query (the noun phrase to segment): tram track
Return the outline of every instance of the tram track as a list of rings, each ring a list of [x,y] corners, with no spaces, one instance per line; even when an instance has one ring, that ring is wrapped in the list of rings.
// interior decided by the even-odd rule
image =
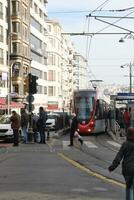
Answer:
[[[125,187],[123,179],[119,169],[118,168],[117,172],[112,173],[112,178],[107,169],[110,164],[112,160],[109,160],[105,159],[105,156],[101,156],[100,158],[100,155],[96,153],[99,150],[92,150],[84,145],[81,147],[78,143],[74,143],[74,148],[83,153],[89,156],[89,161],[81,159],[80,157],[76,158],[72,157],[71,155],[66,152],[61,151],[57,153],[66,160],[74,165],[74,166],[79,168],[80,169],[84,169],[81,171],[85,171],[89,174],[110,183],[112,183],[122,187]],[[117,148],[116,150],[108,145],[107,145],[101,141],[101,139],[99,136],[95,137],[97,136],[93,137],[91,141],[93,140],[98,147],[99,145],[98,149],[99,149],[103,148],[104,152],[108,153],[110,155],[111,150],[113,153],[117,152]],[[118,172],[119,170],[119,174]]]

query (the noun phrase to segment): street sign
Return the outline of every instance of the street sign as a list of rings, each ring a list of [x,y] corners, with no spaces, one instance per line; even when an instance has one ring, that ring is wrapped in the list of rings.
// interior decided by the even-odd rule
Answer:
[[[33,111],[35,108],[36,107],[32,104],[31,103],[31,107],[30,111]],[[26,108],[29,112],[29,104],[28,105],[27,103]]]
[[[134,93],[117,93],[116,101],[117,100],[134,100]]]
[[[26,98],[27,102],[31,101],[31,104],[34,100],[34,96],[32,95],[28,95]]]

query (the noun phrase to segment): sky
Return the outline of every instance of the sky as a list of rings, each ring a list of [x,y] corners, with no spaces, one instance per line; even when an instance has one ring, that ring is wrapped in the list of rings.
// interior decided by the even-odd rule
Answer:
[[[102,80],[106,84],[129,84],[130,76],[130,65],[133,65],[134,57],[134,39],[129,37],[129,33],[134,31],[134,18],[126,19],[126,17],[134,17],[134,1],[132,0],[74,0],[48,0],[47,8],[48,16],[51,19],[57,20],[61,25],[64,31],[68,33],[80,32],[101,33],[90,36],[71,36],[71,39],[73,42],[77,51],[78,52],[88,59],[88,63],[89,77],[90,80]],[[108,24],[100,21],[100,19],[109,23],[113,23],[118,26],[130,31],[128,31],[118,28],[114,26],[109,26]],[[103,18],[98,16],[106,16],[119,17],[123,17],[123,19],[115,18]],[[120,37],[126,37],[123,43],[119,43]],[[85,17],[91,13],[92,16],[96,16],[99,20],[97,20],[93,17]],[[114,33],[125,33],[123,34],[112,34]],[[124,64],[124,68],[120,67]],[[117,12],[118,9],[121,12]],[[106,34],[101,34],[103,33],[108,33]],[[133,74],[133,66],[132,69]],[[134,82],[132,79],[132,83]]]

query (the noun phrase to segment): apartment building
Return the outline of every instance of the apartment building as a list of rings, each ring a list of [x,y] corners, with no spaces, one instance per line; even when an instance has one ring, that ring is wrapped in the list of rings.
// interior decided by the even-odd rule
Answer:
[[[48,29],[48,36],[47,34],[48,42],[48,49],[47,47],[48,60],[47,64],[48,68],[48,109],[55,109],[61,111],[69,111],[70,103],[70,99],[72,95],[72,89],[73,89],[72,85],[73,69],[72,71],[73,65],[73,58],[74,46],[70,39],[70,37],[62,34],[63,31],[61,26],[59,22],[53,20],[49,20],[47,21]]]
[[[64,110],[69,111],[70,101],[74,89],[86,88],[86,60],[80,54],[76,53],[75,48],[69,36],[61,34],[64,32],[59,22],[48,19],[46,7],[47,3],[47,0],[9,0],[7,2],[0,0],[0,25],[1,35],[0,39],[1,45],[0,56],[1,56],[0,60],[2,67],[1,75],[3,82],[0,83],[5,85],[7,95],[7,76],[11,75],[11,85],[10,92],[17,94],[18,101],[24,102],[27,95],[25,79],[29,72],[38,77],[38,93],[34,95],[34,103],[35,108],[34,112],[38,112],[38,108],[42,106],[49,110],[58,110],[62,111]],[[6,10],[10,4],[10,14],[8,11],[8,22],[6,19]],[[8,29],[8,47],[7,44],[6,33]],[[8,63],[10,68],[6,67]],[[4,89],[3,85],[1,89]]]
[[[89,79],[88,75],[88,71],[87,64],[88,64],[86,59],[80,54],[76,52],[75,53],[74,55],[75,59],[75,65],[73,69],[73,80],[74,90],[81,89],[87,89],[88,87],[88,79]]]
[[[29,0],[9,0],[8,3],[8,11],[7,16],[9,16],[8,19],[8,41],[9,51],[8,53],[10,57],[10,62],[9,64],[11,69],[10,73],[11,79],[10,86],[11,84],[10,91],[11,92],[17,93],[18,101],[22,101],[24,100],[25,88],[25,78],[30,71],[31,63],[30,42],[30,15]],[[10,6],[10,11],[9,9]]]
[[[46,8],[47,0],[30,0],[30,17],[31,15],[30,24],[30,33],[31,61],[31,72],[32,74],[37,76],[38,78],[38,93],[34,95],[35,101],[34,99],[35,112],[38,112],[38,108],[41,106],[47,108],[48,104],[47,95],[48,97],[48,77],[47,58],[47,52],[46,54],[47,43],[46,36],[45,36],[47,32],[47,26],[46,22],[47,18],[47,13]]]
[[[0,97],[6,97],[8,90],[8,81],[7,83],[8,79],[8,73],[7,58],[8,47],[7,44],[7,16],[6,18],[7,3],[6,1],[0,0]]]

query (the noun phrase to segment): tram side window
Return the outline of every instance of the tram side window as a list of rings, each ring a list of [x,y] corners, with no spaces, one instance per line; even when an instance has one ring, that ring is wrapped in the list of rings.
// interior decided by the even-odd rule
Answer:
[[[103,119],[104,117],[104,102],[100,100],[97,100],[96,111],[96,115],[97,119]]]

